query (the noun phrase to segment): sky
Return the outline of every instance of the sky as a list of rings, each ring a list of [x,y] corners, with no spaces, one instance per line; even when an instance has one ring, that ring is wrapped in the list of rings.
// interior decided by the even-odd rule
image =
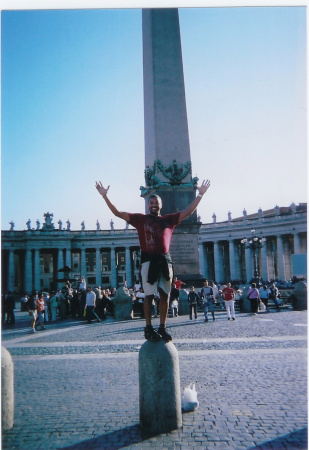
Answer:
[[[2,10],[1,17],[1,230],[7,230],[13,220],[16,230],[25,230],[28,218],[33,228],[37,219],[43,224],[45,212],[52,213],[55,226],[70,219],[72,230],[80,230],[82,220],[87,230],[95,230],[97,219],[102,229],[109,229],[112,217],[116,228],[125,228],[122,219],[114,218],[95,188],[95,181],[101,180],[104,186],[110,185],[109,197],[119,210],[131,212],[145,212],[145,201],[140,195],[140,186],[145,186],[142,44],[142,13],[140,8],[46,10]],[[226,220],[229,211],[233,218],[242,216],[244,208],[250,214],[275,207],[307,202],[307,177],[306,8],[302,6],[259,7],[181,7],[179,12],[189,134],[193,176],[211,181],[211,186],[197,209],[203,223],[210,223],[214,212],[218,221]]]

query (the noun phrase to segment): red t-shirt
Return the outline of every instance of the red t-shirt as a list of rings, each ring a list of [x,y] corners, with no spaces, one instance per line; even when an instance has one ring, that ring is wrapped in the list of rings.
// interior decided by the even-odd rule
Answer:
[[[176,288],[180,290],[183,283],[181,280],[176,280],[178,281],[174,281],[174,283],[176,286]]]
[[[223,289],[223,292],[222,290],[224,300],[229,301],[229,300],[233,300],[234,298],[235,297],[233,288],[232,288],[227,287]]]
[[[169,252],[172,235],[175,226],[179,224],[179,212],[162,216],[153,216],[149,214],[146,215],[142,214],[129,214],[130,218],[129,223],[137,229],[140,245],[142,251],[151,254],[165,254]]]

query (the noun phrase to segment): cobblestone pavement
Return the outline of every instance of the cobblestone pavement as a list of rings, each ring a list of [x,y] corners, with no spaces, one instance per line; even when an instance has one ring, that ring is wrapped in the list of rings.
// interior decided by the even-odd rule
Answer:
[[[196,321],[184,316],[168,319],[168,326],[179,354],[181,389],[194,380],[198,393],[199,407],[195,412],[183,413],[183,429],[152,437],[142,435],[139,425],[138,352],[143,342],[143,320],[116,322],[109,318],[104,322],[88,325],[84,322],[69,320],[46,325],[46,330],[30,334],[28,313],[17,312],[15,326],[3,326],[2,343],[10,352],[14,361],[15,414],[14,427],[3,434],[3,449],[145,449],[265,449],[307,449],[307,311],[299,312],[290,309],[279,312],[261,313],[257,316],[238,313],[235,321],[228,321],[225,311],[217,313],[215,322],[204,323],[201,313]],[[159,324],[159,319],[154,319],[154,324]]]

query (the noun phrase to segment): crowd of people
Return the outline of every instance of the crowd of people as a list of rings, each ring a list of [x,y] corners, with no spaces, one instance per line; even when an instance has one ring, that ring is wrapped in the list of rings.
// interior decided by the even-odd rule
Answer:
[[[77,287],[73,288],[69,282],[61,289],[49,292],[45,290],[40,292],[35,291],[30,295],[23,295],[21,299],[21,310],[29,312],[31,332],[35,332],[38,329],[45,330],[45,324],[68,318],[83,320],[90,324],[94,321],[99,322],[106,319],[107,315],[114,316],[114,309],[113,298],[116,294],[116,288],[103,289],[99,286],[93,287],[87,285],[83,276]],[[203,287],[199,290],[192,286],[187,289],[186,283],[175,277],[169,297],[169,305],[170,317],[178,317],[180,292],[181,288],[187,297],[189,320],[197,319],[198,309],[203,311],[205,323],[209,321],[209,314],[215,322],[215,309],[225,309],[229,320],[236,320],[235,311],[235,301],[241,308],[242,296],[242,291],[230,283],[217,286],[215,283],[204,280]],[[256,314],[260,311],[269,311],[269,301],[272,300],[277,311],[280,311],[280,293],[274,282],[260,287],[252,282],[246,297],[250,301],[252,314]],[[134,314],[144,318],[144,302],[145,294],[141,284],[138,280],[135,285],[129,288],[125,281],[123,286],[132,299],[132,307]],[[11,292],[7,291],[2,297],[2,324],[15,324],[15,319],[14,311],[15,307],[15,299]],[[152,300],[152,318],[158,317],[160,313],[160,297],[158,293]]]

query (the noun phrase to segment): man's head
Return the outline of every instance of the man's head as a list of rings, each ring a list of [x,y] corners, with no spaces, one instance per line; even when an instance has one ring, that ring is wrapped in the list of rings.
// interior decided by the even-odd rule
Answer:
[[[208,280],[204,280],[204,286],[207,287],[208,287]]]
[[[149,212],[151,215],[158,216],[162,207],[162,201],[160,197],[158,195],[154,194],[149,197],[148,202]]]

